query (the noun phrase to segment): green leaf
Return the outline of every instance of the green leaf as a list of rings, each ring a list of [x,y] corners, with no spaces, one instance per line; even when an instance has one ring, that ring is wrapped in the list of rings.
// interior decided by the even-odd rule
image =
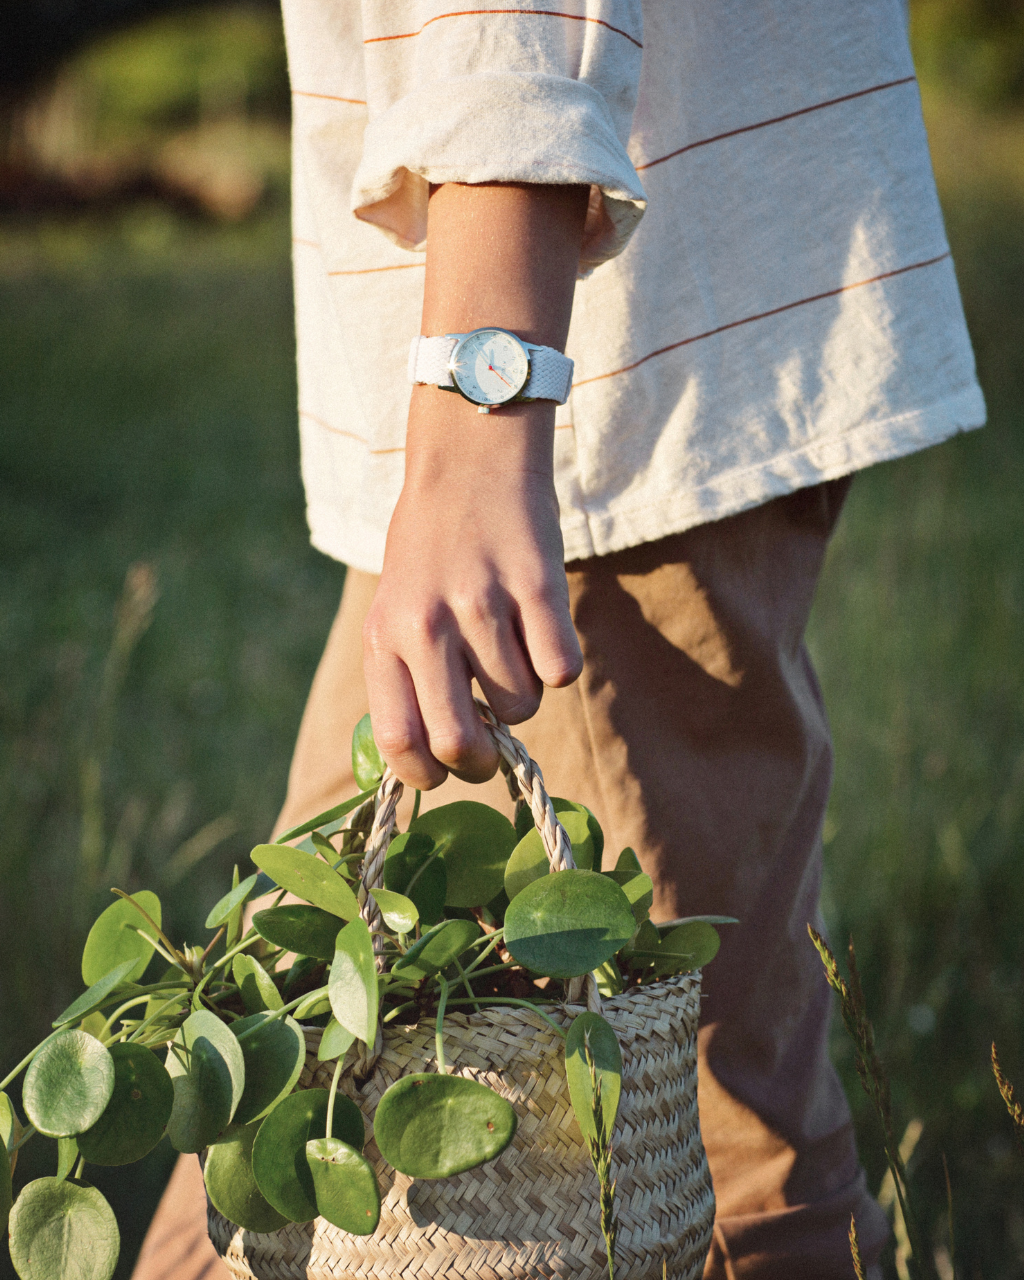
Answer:
[[[320,1062],[331,1061],[342,1058],[356,1039],[354,1034],[341,1026],[337,1019],[332,1017],[323,1030],[317,1056]]]
[[[657,928],[663,937],[679,926],[695,923],[705,923],[713,925],[732,924],[740,923],[737,918],[729,916],[708,914],[691,916],[658,923]]]
[[[564,826],[572,844],[574,860],[580,869],[600,869],[604,840],[602,829],[591,811],[581,804],[557,797],[552,797],[552,804],[555,812]],[[530,830],[535,829],[533,816],[528,806],[523,806],[519,812],[516,825],[517,836],[522,840]],[[571,816],[575,814],[581,816],[582,822]]]
[[[109,1047],[115,1070],[113,1093],[105,1109],[94,1125],[78,1136],[78,1149],[89,1163],[106,1166],[129,1164],[141,1159],[153,1149],[162,1137],[171,1114],[174,1098],[173,1084],[164,1066],[151,1050],[141,1045],[120,1043]]]
[[[232,961],[232,975],[241,992],[242,999],[249,1013],[256,1013],[266,1010],[282,1009],[284,1001],[273,980],[264,967],[255,957],[244,954],[237,954]]]
[[[395,837],[388,849],[384,865],[384,884],[387,889],[408,896],[417,907],[422,924],[428,927],[438,923],[443,917],[447,891],[447,874],[444,861],[435,852],[433,840],[423,832],[405,832]]]
[[[253,1123],[240,1128],[209,1150],[204,1169],[204,1182],[211,1201],[219,1212],[231,1222],[249,1231],[268,1232],[278,1230],[290,1220],[273,1208],[259,1189],[252,1168],[252,1150],[260,1125]]]
[[[57,1138],[58,1155],[57,1172],[56,1176],[60,1179],[64,1179],[72,1172],[79,1157],[78,1143],[74,1137]]]
[[[338,916],[314,906],[292,904],[267,909],[254,914],[253,923],[258,933],[268,941],[300,956],[309,956],[321,960],[330,960],[334,953],[334,944],[338,929]]]
[[[32,1061],[25,1078],[22,1101],[29,1120],[40,1132],[52,1137],[73,1136],[90,1127],[101,1115],[113,1092],[115,1076],[113,1059],[107,1049],[94,1037],[80,1030],[65,1030],[51,1037]]]
[[[115,1215],[101,1193],[95,1188],[71,1179],[43,1178],[29,1183],[22,1190],[10,1214],[10,1244],[11,1260],[21,1280],[110,1280],[116,1267],[120,1245],[120,1239]]]
[[[623,989],[623,980],[617,961],[613,958],[596,967],[593,972],[599,992],[602,997],[609,998],[622,993]]]
[[[638,926],[648,919],[654,896],[653,883],[650,877],[642,872],[637,872],[630,868],[618,868],[602,873],[621,887],[631,905],[636,923]]]
[[[565,1044],[565,1065],[570,1097],[576,1117],[585,1140],[589,1141],[597,1136],[593,1112],[593,1090],[589,1067],[586,1061],[585,1047],[587,1040],[601,1086],[604,1137],[611,1138],[621,1092],[622,1060],[620,1048],[614,1030],[606,1020],[596,1013],[586,1012],[576,1017],[570,1027]]]
[[[515,829],[504,815],[483,804],[472,801],[459,801],[422,813],[410,827],[410,831],[423,833],[430,837],[445,864],[447,879],[446,905],[459,908],[472,908],[488,903],[502,889],[505,865],[516,843]]]
[[[379,1000],[377,973],[370,932],[365,922],[360,918],[346,925],[337,935],[329,982],[329,993],[331,1008],[338,1023],[360,1040],[372,1046],[376,1034]]]
[[[616,863],[615,871],[620,871],[627,870],[636,873],[643,871],[635,851],[631,848],[627,847],[622,850]]]
[[[508,1146],[516,1130],[516,1115],[509,1103],[485,1085],[462,1077],[433,1074],[416,1074],[400,1078],[383,1094],[374,1117],[374,1136],[383,1157],[399,1171],[412,1177],[432,1179],[448,1177],[492,1160]]]
[[[134,961],[128,976],[133,980],[141,978],[155,949],[154,943],[148,942],[135,931],[141,928],[152,936],[153,929],[136,907],[124,899],[118,899],[101,913],[90,930],[84,948],[81,968],[83,980],[89,987],[96,983],[113,969],[129,959]],[[152,918],[159,927],[162,923],[161,904],[157,895],[149,891],[142,891],[132,895],[135,900]]]
[[[341,1229],[356,1235],[371,1235],[379,1222],[381,1205],[379,1188],[373,1168],[361,1153],[337,1138],[326,1138],[308,1140],[306,1147],[307,1160],[312,1176],[318,1214]]]
[[[713,960],[719,949],[720,939],[717,930],[710,924],[704,921],[694,921],[677,927],[662,939],[653,958],[655,971],[659,976],[692,971],[702,968]]]
[[[475,920],[452,919],[444,921],[421,936],[393,966],[395,973],[401,972],[404,976],[420,978],[433,975],[445,969],[481,936],[482,930]]]
[[[301,1004],[294,1009],[294,1017],[300,1022],[306,1019],[315,1018],[330,1011],[329,989],[326,985],[310,993]]]
[[[359,916],[359,907],[354,894],[344,878],[319,858],[304,851],[275,844],[266,844],[255,847],[250,855],[253,862],[270,876],[282,888],[309,903],[344,920],[352,920]]]
[[[623,891],[601,873],[576,869],[551,874],[530,884],[511,902],[505,917],[505,943],[515,959],[526,968],[555,978],[566,978],[586,974],[613,956],[632,936],[636,927],[631,907]]]
[[[648,920],[641,924],[629,946],[622,950],[622,958],[627,961],[634,967],[641,967],[647,963],[660,945],[660,936],[656,927]]]
[[[9,1151],[16,1140],[16,1135],[21,1128],[14,1105],[6,1093],[0,1092],[0,1145]]]
[[[302,823],[278,837],[276,844],[285,844],[314,830],[324,827],[328,824],[342,818],[374,795],[376,790],[374,787]]]
[[[325,1138],[329,1095],[327,1089],[309,1089],[296,1092],[283,1100],[262,1123],[252,1148],[252,1167],[259,1189],[274,1208],[294,1222],[310,1222],[317,1214],[314,1184],[306,1153],[306,1144],[310,1139]],[[365,1141],[363,1118],[358,1108],[345,1094],[337,1093],[331,1135],[360,1151]]]
[[[105,974],[75,1000],[52,1024],[56,1028],[79,1022],[100,1005],[115,991],[129,980],[128,976],[136,967],[136,962],[130,959],[119,964],[109,972]]]
[[[5,1145],[0,1144],[0,1234],[6,1233],[11,1207],[13,1202],[12,1179],[10,1156]]]
[[[369,713],[360,719],[353,733],[352,742],[352,761],[353,773],[357,784],[363,789],[377,788],[382,778],[386,766],[374,741]]]
[[[529,884],[550,873],[550,866],[539,830],[534,826],[523,839],[515,846],[506,866],[504,874],[504,887],[510,901]]]
[[[226,923],[234,911],[245,903],[256,886],[259,878],[257,872],[241,881],[219,900],[209,913],[204,924],[207,929],[215,929]]]
[[[233,1118],[244,1090],[245,1068],[242,1048],[230,1029],[208,1010],[197,1010],[186,1019],[168,1050],[165,1065],[173,1083],[174,1101],[167,1129],[171,1144],[180,1152],[198,1152],[215,1142]]]
[[[372,896],[376,902],[387,927],[397,933],[407,934],[413,931],[419,919],[419,914],[414,902],[403,894],[382,888],[372,890]]]
[[[299,1024],[291,1018],[273,1018],[263,1011],[231,1023],[230,1030],[239,1040],[244,1060],[244,1089],[233,1118],[234,1124],[244,1126],[264,1116],[283,1098],[289,1095],[298,1081],[305,1059],[305,1040]]]

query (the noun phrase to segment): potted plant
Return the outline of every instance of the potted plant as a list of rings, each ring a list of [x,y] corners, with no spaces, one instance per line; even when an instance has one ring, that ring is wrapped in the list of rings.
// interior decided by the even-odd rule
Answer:
[[[696,1123],[694,1038],[700,982],[696,971],[718,951],[717,917],[651,923],[652,885],[630,849],[602,871],[603,834],[582,805],[547,798],[540,772],[508,731],[483,707],[517,803],[515,823],[489,807],[464,800],[415,816],[405,832],[393,834],[401,784],[383,767],[366,717],[353,738],[353,762],[362,793],[252,852],[253,874],[239,876],[206,918],[213,938],[205,945],[177,946],[165,935],[156,894],[120,892],[89,932],[81,963],[87,989],[53,1024],[55,1030],[0,1082],[4,1090],[22,1073],[23,1124],[7,1094],[0,1094],[0,1215],[9,1220],[12,1261],[22,1280],[108,1279],[116,1264],[120,1239],[113,1211],[84,1175],[88,1165],[126,1164],[144,1157],[166,1133],[177,1151],[203,1153],[213,1239],[236,1275],[320,1274],[314,1252],[328,1248],[353,1271],[401,1256],[437,1274],[437,1247],[464,1250],[502,1220],[504,1187],[525,1206],[482,1246],[496,1274],[521,1274],[519,1254],[548,1258],[547,1274],[592,1274],[597,1256],[612,1275],[617,1233],[611,1143],[621,1097],[632,1098],[628,1171],[631,1179],[657,1148],[671,1161],[651,1176],[686,1180],[673,1230],[652,1245],[650,1211],[628,1203],[630,1257],[673,1263],[672,1274],[699,1275],[710,1237],[713,1201]],[[12,1168],[21,1146],[36,1133],[57,1139],[56,1175],[29,1182],[12,1201]],[[599,1177],[584,1196],[589,1243],[562,1239],[580,1213],[580,1160],[590,1158]],[[685,1005],[688,1021],[682,1043],[670,1009]],[[142,980],[155,956],[165,962],[156,980]],[[553,1213],[553,1199],[568,1186],[572,1201]],[[247,924],[246,906],[267,900]],[[278,1271],[283,1248],[292,1270]]]

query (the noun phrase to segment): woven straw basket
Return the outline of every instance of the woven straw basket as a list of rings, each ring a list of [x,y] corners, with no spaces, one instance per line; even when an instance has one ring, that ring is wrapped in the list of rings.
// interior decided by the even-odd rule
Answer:
[[[453,1276],[489,1280],[603,1280],[608,1267],[599,1226],[598,1184],[569,1100],[560,1035],[530,1009],[508,1007],[446,1015],[444,1044],[450,1072],[481,1081],[508,1099],[519,1122],[513,1142],[496,1160],[446,1180],[414,1180],[387,1165],[371,1136],[364,1150],[381,1183],[382,1209],[378,1230],[370,1237],[350,1235],[321,1219],[263,1234],[240,1229],[208,1206],[209,1237],[233,1276],[266,1280],[424,1280]],[[616,1031],[623,1055],[622,1093],[614,1133],[613,1171],[619,1227],[615,1266],[618,1280],[659,1280],[665,1267],[671,1280],[698,1280],[713,1235],[714,1197],[699,1129],[696,1090],[696,1038],[699,1008],[700,975],[683,975],[605,1000],[601,1011]],[[430,1069],[435,1060],[433,1026],[387,1027],[371,1072],[359,1085],[347,1062],[341,1084],[369,1122],[384,1091],[401,1076]],[[485,711],[512,785],[531,804],[554,870],[572,862],[570,845],[549,803],[539,771],[520,744]],[[366,848],[366,886],[375,884],[390,836],[401,783],[385,774]],[[334,1064],[317,1061],[320,1031],[306,1029],[307,1059],[299,1086],[329,1088]],[[572,1004],[548,1007],[548,1014],[566,1029],[581,1009]],[[593,984],[585,997],[592,1008],[600,1002]]]

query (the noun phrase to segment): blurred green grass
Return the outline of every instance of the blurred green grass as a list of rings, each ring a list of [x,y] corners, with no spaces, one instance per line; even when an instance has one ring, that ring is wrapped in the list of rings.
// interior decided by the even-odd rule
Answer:
[[[0,1037],[4,1061],[21,1056],[75,993],[83,922],[99,902],[78,885],[81,760],[93,728],[116,602],[131,564],[152,564],[161,589],[152,624],[134,653],[113,723],[113,751],[104,774],[105,849],[123,869],[125,887],[158,885],[162,866],[196,835],[223,836],[187,878],[162,891],[172,930],[194,936],[235,861],[266,835],[280,801],[298,716],[340,592],[344,571],[308,548],[298,475],[287,211],[272,198],[246,223],[215,227],[154,202],[136,202],[113,213],[7,220],[0,225],[0,930],[4,943]],[[944,1240],[943,1152],[951,1165],[961,1280],[1006,1280],[1024,1274],[1024,1172],[988,1068],[988,1043],[997,1038],[1006,1071],[1024,1086],[1024,879],[1018,870],[1024,829],[1024,131],[1019,115],[979,116],[971,93],[953,97],[930,86],[927,99],[932,145],[991,421],[987,429],[858,477],[827,562],[810,634],[837,738],[837,778],[826,831],[826,912],[835,942],[853,932],[900,1120],[925,1122],[911,1173],[937,1244]],[[140,1166],[102,1176],[125,1231],[120,1277],[127,1276],[171,1157],[164,1147]],[[841,1031],[834,1040],[874,1187],[882,1175],[878,1137]],[[940,67],[952,5],[940,0],[915,7],[930,67]],[[48,1171],[30,1143],[18,1175]],[[1004,60],[1001,83],[1013,84],[1013,64]]]

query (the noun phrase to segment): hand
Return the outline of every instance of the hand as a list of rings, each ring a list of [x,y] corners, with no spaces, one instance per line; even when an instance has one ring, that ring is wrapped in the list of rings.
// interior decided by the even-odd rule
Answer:
[[[583,663],[570,616],[552,464],[554,405],[550,402],[508,404],[484,417],[457,394],[423,386],[413,389],[407,435],[405,484],[390,525],[382,577],[364,629],[364,669],[375,738],[381,753],[403,782],[424,790],[440,785],[449,770],[468,781],[485,781],[497,770],[498,754],[472,703],[473,676],[497,716],[514,724],[535,714],[544,684],[557,688],[576,680]],[[444,185],[430,194],[422,334],[444,334],[495,324],[528,341],[564,349],[590,189],[526,184]]]
[[[537,712],[543,685],[560,688],[578,678],[583,662],[571,619],[551,461],[553,405],[510,405],[482,420],[471,404],[435,388],[415,388],[409,436],[416,441],[402,494],[390,525],[382,577],[364,629],[364,665],[375,739],[385,759],[405,783],[425,790],[441,784],[449,770],[468,781],[484,781],[496,771],[498,755],[472,701],[471,679],[475,676],[490,707],[506,722],[519,723]]]

